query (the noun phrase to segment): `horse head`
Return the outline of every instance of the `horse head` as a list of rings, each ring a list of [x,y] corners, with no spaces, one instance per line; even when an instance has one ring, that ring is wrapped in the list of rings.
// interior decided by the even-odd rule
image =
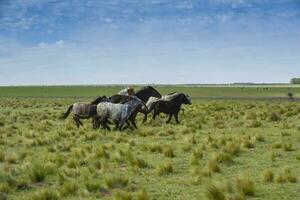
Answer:
[[[187,104],[191,105],[192,103],[191,97],[189,95],[183,94],[182,102],[183,104]]]

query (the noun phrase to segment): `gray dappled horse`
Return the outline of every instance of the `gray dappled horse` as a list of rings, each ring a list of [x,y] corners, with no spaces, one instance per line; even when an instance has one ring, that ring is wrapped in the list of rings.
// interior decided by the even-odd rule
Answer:
[[[96,115],[97,113],[97,104],[101,102],[105,102],[109,100],[108,99],[106,96],[101,96],[103,97],[99,97],[95,100],[89,103],[83,102],[78,102],[71,105],[69,107],[65,114],[61,117],[65,120],[72,111],[74,114],[73,118],[76,123],[77,127],[83,126],[82,121],[81,123],[80,119],[88,119]]]
[[[128,124],[127,125],[124,129],[125,129],[130,125],[129,120],[133,123],[131,120],[130,116],[138,112],[147,112],[147,108],[145,104],[140,99],[136,97],[131,97],[133,98],[129,101],[123,104],[120,103],[102,102],[97,105],[97,122],[103,127],[109,130],[110,130],[110,128],[107,124],[110,118],[116,125],[115,129],[123,130],[124,123]]]

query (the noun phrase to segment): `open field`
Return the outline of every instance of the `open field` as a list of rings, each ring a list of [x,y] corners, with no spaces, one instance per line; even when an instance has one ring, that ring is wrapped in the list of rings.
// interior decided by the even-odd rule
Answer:
[[[148,121],[143,126],[139,115],[139,129],[122,132],[114,131],[93,130],[89,120],[83,120],[85,127],[77,129],[71,117],[64,121],[59,118],[69,105],[79,98],[7,98],[1,97],[0,105],[0,195],[13,199],[31,199],[35,200],[50,199],[166,199],[185,199],[234,200],[247,199],[278,200],[300,200],[300,123],[300,103],[294,102],[238,101],[199,101],[190,106],[184,106],[185,112],[180,114],[181,125],[170,124],[166,125],[164,116],[153,122]],[[107,93],[91,87],[86,93],[76,88],[72,90],[54,88],[52,93],[47,90],[48,96],[71,96],[80,93],[84,100],[91,96]],[[47,92],[30,88],[27,93],[16,89],[16,96],[39,96]],[[213,91],[196,88],[178,88],[179,91],[186,90],[196,96],[200,90],[212,95]],[[272,96],[282,94],[285,89],[276,90],[272,88]],[[2,97],[12,92],[0,89]],[[164,93],[172,89],[166,88],[159,88]],[[214,88],[213,90],[221,92],[225,88]],[[257,94],[257,89],[252,92]],[[112,92],[119,88],[113,88]]]
[[[250,98],[287,97],[287,93],[291,92],[296,97],[300,97],[300,86],[287,84],[285,85],[248,85],[250,86],[234,85],[229,86],[227,85],[213,85],[193,86],[189,85],[185,86],[184,85],[172,86],[155,86],[162,94],[166,94],[174,91],[178,91],[187,93],[195,99],[198,98]],[[110,95],[117,93],[121,89],[125,86],[30,86],[24,87],[0,87],[0,97],[93,97],[105,94]],[[135,89],[137,90],[142,86],[136,86]]]

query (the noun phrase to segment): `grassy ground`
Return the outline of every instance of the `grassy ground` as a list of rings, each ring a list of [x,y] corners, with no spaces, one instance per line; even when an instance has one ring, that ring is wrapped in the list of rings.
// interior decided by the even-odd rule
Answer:
[[[13,199],[149,199],[183,199],[236,200],[240,199],[287,200],[296,200],[300,198],[300,146],[299,142],[300,136],[300,104],[287,102],[209,101],[201,101],[185,107],[185,113],[180,115],[181,125],[171,124],[167,125],[163,122],[167,119],[162,117],[153,122],[147,122],[143,125],[139,123],[139,129],[135,131],[129,130],[125,132],[93,130],[89,120],[85,120],[83,128],[77,130],[70,116],[66,121],[58,119],[66,109],[68,105],[79,99],[71,98],[7,98],[1,97],[0,105],[0,195]],[[141,115],[137,121],[141,122]]]
[[[296,97],[300,97],[300,87],[295,86],[286,84],[288,85],[266,85],[244,86],[239,85],[231,86],[222,85],[218,86],[203,86],[199,87],[183,86],[159,86],[155,87],[163,94],[166,94],[174,91],[178,91],[187,93],[191,96],[195,98],[222,98],[227,97],[231,98],[264,97],[286,97],[288,92],[292,92]],[[43,86],[33,86],[31,87],[0,87],[0,97],[68,97],[93,97],[101,95],[112,95],[116,93],[124,87],[120,86]],[[141,86],[136,86],[137,91]]]

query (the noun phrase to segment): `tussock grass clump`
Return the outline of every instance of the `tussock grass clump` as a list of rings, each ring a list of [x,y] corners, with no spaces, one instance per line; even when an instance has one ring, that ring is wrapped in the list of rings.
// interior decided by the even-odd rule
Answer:
[[[4,151],[0,150],[0,162],[3,162],[5,159],[5,155]]]
[[[262,174],[263,180],[265,182],[273,182],[274,180],[274,173],[271,169],[267,169],[265,170],[264,170]]]
[[[101,184],[97,181],[89,181],[85,183],[86,189],[90,192],[95,192],[99,191],[99,190],[101,186]]]
[[[230,142],[232,143],[228,143],[224,149],[224,151],[232,155],[238,155],[240,151],[240,144],[239,146],[238,142]]]
[[[173,166],[172,163],[168,162],[167,162],[165,163],[164,163],[158,166],[156,169],[157,174],[160,176],[166,175],[171,173],[175,170],[173,170]]]
[[[190,135],[186,135],[184,138],[184,142],[190,144],[196,144],[197,142],[195,136],[192,134],[188,134]]]
[[[247,122],[246,126],[250,128],[257,128],[262,126],[262,125],[261,121],[255,120],[251,120]]]
[[[145,190],[147,189],[142,188],[144,189],[142,189],[139,191],[138,191],[136,196],[137,198],[137,200],[150,200],[150,197],[147,191]]]
[[[73,158],[70,158],[67,162],[67,164],[66,162],[67,167],[71,168],[75,168],[79,166],[79,161]]]
[[[225,192],[220,187],[219,185],[215,184],[210,184],[206,187],[205,194],[206,198],[209,200],[226,200]]]
[[[62,187],[60,193],[61,191],[61,195],[65,197],[71,195],[75,195],[77,192],[79,188],[78,184],[74,181],[68,181],[64,183]]]
[[[275,178],[275,182],[280,183],[287,183],[285,182],[295,183],[297,182],[297,178],[296,175],[294,175],[290,169],[287,168],[283,170],[277,174]]]
[[[171,146],[165,146],[163,149],[163,153],[165,157],[175,157],[174,151],[173,150]]]
[[[5,161],[8,163],[12,164],[16,164],[17,162],[17,156],[14,154],[10,154],[5,156]]]
[[[30,198],[30,200],[58,200],[59,198],[59,197],[56,191],[51,190],[47,189],[42,189],[42,190],[35,192]]]
[[[192,145],[190,144],[183,144],[181,147],[182,151],[185,152],[190,152],[192,149]]]
[[[114,200],[132,200],[133,198],[131,193],[130,192],[122,191],[118,191],[114,193]]]
[[[265,142],[265,137],[263,135],[259,134],[258,133],[255,137],[255,140],[261,142]]]
[[[95,156],[95,158],[104,158],[109,159],[110,157],[109,153],[108,153],[104,147],[98,147],[100,148],[96,149]]]
[[[293,147],[292,143],[285,143],[283,146],[284,150],[287,151],[293,151],[294,150]]]
[[[255,191],[255,187],[254,182],[249,176],[238,176],[236,179],[236,185],[237,189],[245,195],[250,196],[254,196]]]
[[[4,193],[7,194],[9,192],[10,188],[9,184],[7,183],[0,183],[0,193]]]
[[[213,160],[215,160],[220,163],[226,163],[228,164],[233,162],[233,159],[231,154],[225,152],[225,153],[223,152],[219,152],[221,153],[218,153],[213,156]]]
[[[107,188],[111,189],[116,188],[122,188],[126,187],[129,181],[128,177],[124,176],[117,176],[113,175],[115,176],[108,176],[104,178],[104,182],[107,187]]]
[[[247,138],[245,138],[242,143],[243,147],[248,148],[254,148],[255,146],[254,142]]]
[[[162,153],[163,151],[163,149],[161,145],[157,144],[153,144],[149,146],[150,153],[151,152]]]
[[[267,119],[269,120],[267,121],[274,122],[282,120],[281,119],[280,115],[278,113],[274,112],[269,112],[271,113],[268,113]]]
[[[36,183],[39,182],[43,182],[45,180],[46,176],[52,173],[53,171],[53,170],[50,166],[43,164],[38,163],[34,163],[31,167],[29,174],[31,181]]]
[[[217,161],[215,160],[210,160],[209,162],[208,160],[207,167],[208,171],[217,173],[222,171],[221,170],[221,169]]]

